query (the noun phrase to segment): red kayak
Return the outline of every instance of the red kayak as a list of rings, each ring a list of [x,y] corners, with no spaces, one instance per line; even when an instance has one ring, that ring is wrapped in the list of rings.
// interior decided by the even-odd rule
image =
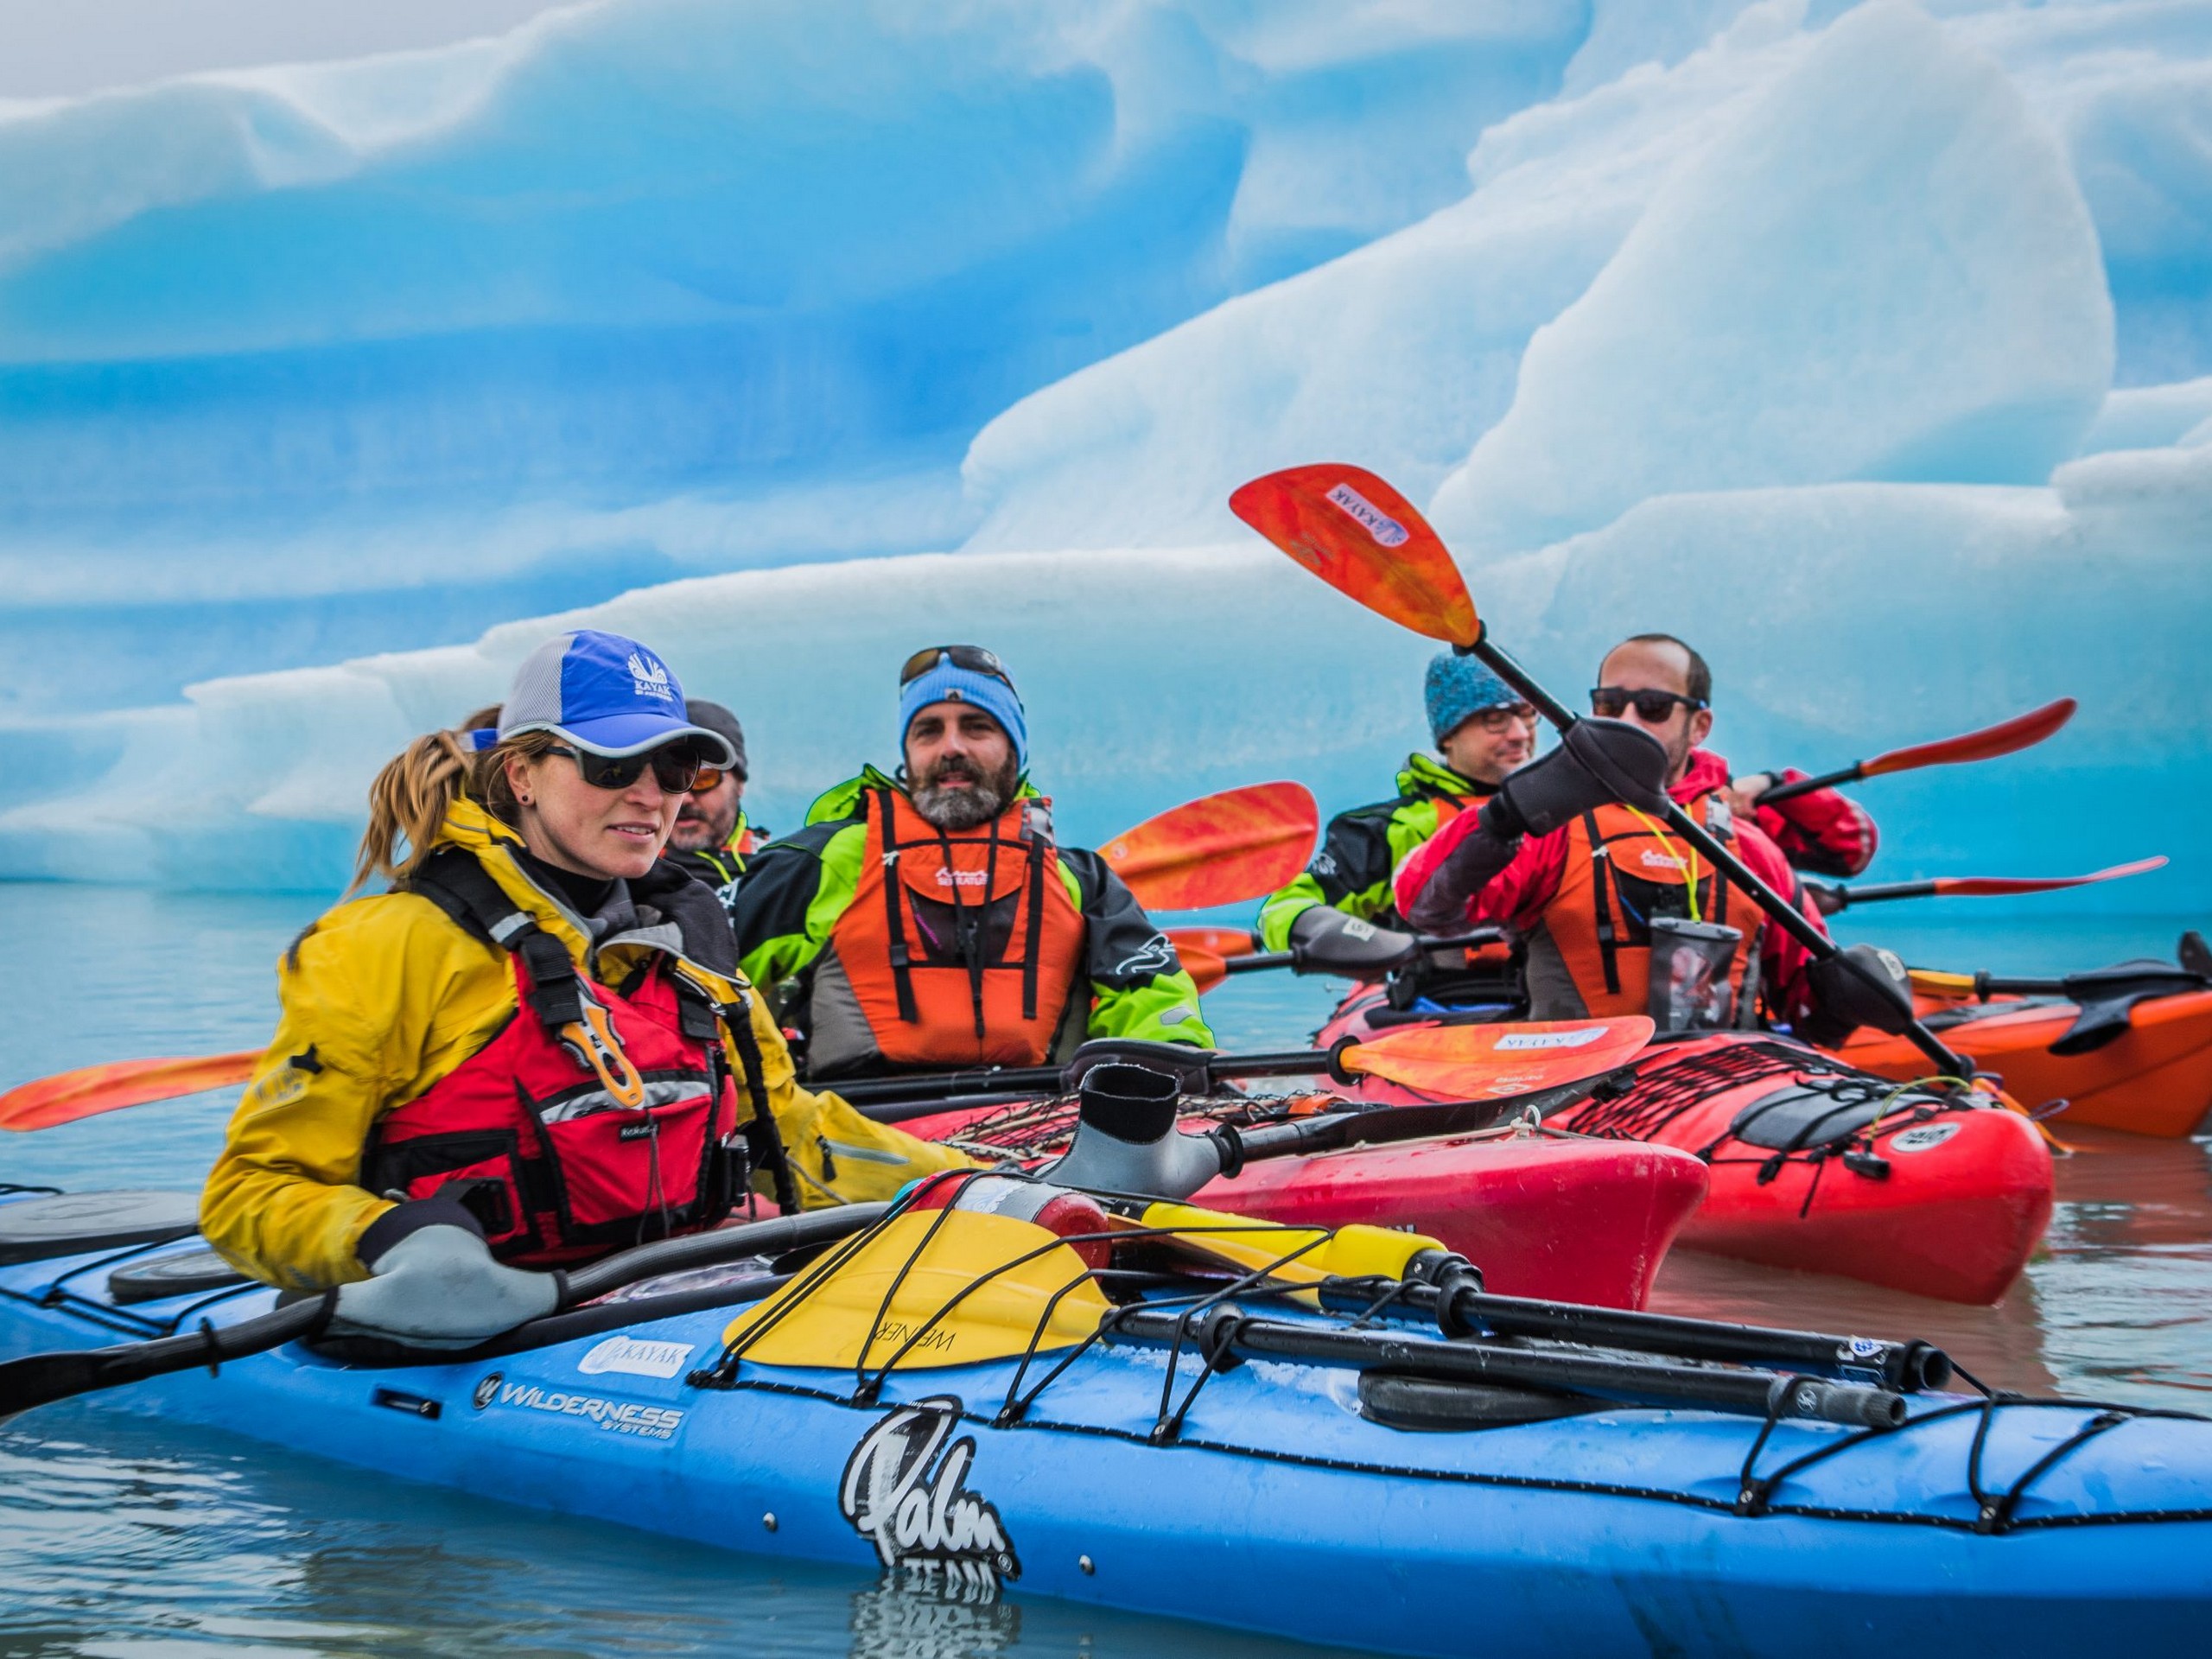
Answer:
[[[2212,1107],[2212,989],[2145,998],[2126,1008],[2108,1030],[2068,1042],[2084,1011],[2075,1002],[2047,999],[1996,998],[1984,1004],[1922,999],[1922,1012],[1948,1044],[2003,1080],[2007,1093],[2032,1109],[2059,1099],[2069,1102],[2061,1127],[2081,1123],[2176,1139],[2193,1134]],[[1906,1080],[1924,1074],[1927,1061],[1907,1041],[1869,1030],[1847,1041],[1837,1052],[1858,1067]]]
[[[1637,1060],[1626,1090],[1605,1090],[1553,1116],[1548,1125],[1600,1137],[1675,1147],[1707,1163],[1711,1179],[1703,1205],[1681,1232],[1684,1245],[1774,1265],[1848,1276],[1916,1294],[1964,1303],[1994,1303],[2017,1277],[2049,1223],[2054,1179],[2050,1152],[2033,1122],[1992,1097],[1921,1095],[1780,1036],[1752,1032],[1720,1032],[1661,1040]],[[1376,987],[1349,997],[1317,1040],[1372,1034],[1375,1015],[1390,1030],[1385,992]],[[1368,1079],[1355,1092],[1363,1098],[1410,1104],[1421,1096]]]
[[[1276,1223],[1367,1224],[1427,1233],[1479,1265],[1489,1289],[1502,1294],[1640,1309],[1670,1244],[1706,1192],[1707,1170],[1696,1158],[1673,1147],[1525,1128],[1509,1128],[1255,1161],[1236,1176],[1208,1182],[1191,1202]],[[1014,1151],[1026,1161],[1058,1153],[1074,1128],[1075,1109],[1072,1102],[961,1109],[900,1124],[925,1139],[951,1140],[977,1153]],[[1193,1116],[1194,1128],[1211,1127],[1208,1118]]]

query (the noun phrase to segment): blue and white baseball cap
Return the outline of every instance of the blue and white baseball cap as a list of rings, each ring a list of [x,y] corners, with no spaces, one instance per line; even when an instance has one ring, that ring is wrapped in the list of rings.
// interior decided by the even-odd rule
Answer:
[[[633,639],[595,630],[581,630],[555,637],[530,654],[518,668],[503,706],[495,734],[474,733],[479,749],[519,733],[554,732],[579,748],[613,758],[638,754],[680,739],[691,739],[713,765],[734,768],[738,758],[724,736],[689,721],[683,692],[672,671],[652,651]]]

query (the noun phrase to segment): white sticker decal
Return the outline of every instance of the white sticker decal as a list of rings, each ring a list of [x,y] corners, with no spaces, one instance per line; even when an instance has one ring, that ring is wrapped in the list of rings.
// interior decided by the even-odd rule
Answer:
[[[1361,525],[1377,544],[1387,549],[1400,546],[1408,540],[1408,533],[1402,524],[1377,509],[1349,485],[1340,483],[1329,491],[1325,499]]]
[[[1887,1141],[1885,1151],[1900,1154],[1916,1153],[1942,1145],[1958,1133],[1961,1126],[1956,1122],[1923,1125],[1906,1129]]]
[[[683,1370],[694,1350],[694,1344],[640,1339],[618,1335],[598,1344],[583,1355],[576,1366],[580,1374],[593,1376],[612,1372],[667,1379],[676,1377]]]
[[[973,1436],[945,1444],[958,1421],[962,1402],[953,1396],[934,1396],[891,1412],[859,1440],[844,1470],[838,1491],[839,1510],[855,1529],[874,1544],[884,1567],[907,1572],[926,1583],[973,1593],[995,1594],[1002,1581],[1020,1578],[1020,1564],[995,1506],[963,1484],[977,1450]]]
[[[1583,1047],[1599,1040],[1608,1033],[1605,1027],[1593,1027],[1577,1030],[1544,1033],[1514,1033],[1501,1037],[1495,1046],[1497,1052],[1510,1052]]]
[[[683,1410],[556,1390],[549,1391],[537,1384],[500,1382],[492,1402],[500,1407],[530,1410],[577,1419],[603,1431],[652,1440],[671,1441],[685,1414]]]

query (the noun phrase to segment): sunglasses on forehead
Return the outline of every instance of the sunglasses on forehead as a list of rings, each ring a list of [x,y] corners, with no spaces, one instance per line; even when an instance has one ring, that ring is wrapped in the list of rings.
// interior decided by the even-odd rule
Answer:
[[[1709,706],[1707,701],[1653,689],[1632,690],[1616,687],[1592,688],[1589,695],[1593,713],[1602,718],[1618,718],[1631,704],[1641,720],[1655,725],[1670,719],[1674,707],[1678,704],[1693,712],[1705,709]]]
[[[968,645],[944,645],[928,647],[916,652],[904,663],[899,682],[902,688],[937,667],[940,658],[949,658],[956,667],[991,676],[1013,687],[1012,678],[995,654],[983,647]]]
[[[644,753],[619,757],[609,757],[563,745],[547,749],[546,753],[564,756],[575,761],[582,780],[594,787],[609,791],[628,788],[637,781],[649,763],[662,791],[668,794],[706,794],[717,787],[724,774],[723,769],[708,765],[696,751],[681,744],[673,744]]]

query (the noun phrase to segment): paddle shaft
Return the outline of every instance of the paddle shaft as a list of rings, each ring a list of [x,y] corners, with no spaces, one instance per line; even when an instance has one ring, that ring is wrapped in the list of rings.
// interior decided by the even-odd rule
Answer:
[[[39,1353],[0,1363],[0,1419],[67,1397],[203,1367],[219,1376],[220,1365],[312,1336],[328,1321],[328,1296],[299,1301],[222,1328],[204,1321],[193,1332],[146,1342],[83,1351]],[[870,1203],[790,1216],[644,1244],[563,1276],[560,1313],[639,1280],[762,1254],[779,1253],[834,1241],[871,1224],[888,1211],[888,1205]]]
[[[1256,953],[1224,958],[1224,970],[1230,975],[1298,967],[1297,952],[1292,951]],[[1424,952],[1443,950],[1465,949],[1500,941],[1504,937],[1502,928],[1483,927],[1450,937],[1439,938],[1421,937],[1417,939],[1417,950]],[[1325,973],[1337,970],[1319,969]]]
[[[1828,1374],[1872,1372],[1887,1386],[1911,1391],[1944,1386],[1953,1370],[1947,1354],[1924,1342],[1896,1343],[1494,1294],[1448,1283],[1418,1285],[1375,1278],[1325,1282],[1319,1294],[1325,1307],[1364,1313],[1387,1294],[1391,1298],[1380,1316],[1393,1319],[1427,1319],[1455,1330],[1481,1327],[1498,1335],[1541,1338],[1728,1363],[1785,1364]]]
[[[1858,762],[1837,771],[1791,782],[1779,783],[1763,791],[1758,798],[1760,804],[1773,804],[1820,790],[1851,783],[1864,779],[1863,762]]]
[[[1755,874],[1671,798],[1665,801],[1664,818],[1669,827],[1733,884],[1750,894],[1769,918],[1819,960],[1841,959],[1852,972],[1860,971],[1823,932]],[[1473,644],[1455,649],[1476,657],[1517,691],[1562,733],[1580,718],[1551,696],[1506,652],[1488,639],[1486,628],[1478,624]],[[1971,1077],[1966,1063],[1916,1018],[1904,1033],[1945,1077]]]
[[[865,1079],[846,1084],[829,1080],[818,1085],[823,1091],[835,1092],[874,1121],[893,1122],[931,1114],[906,1108],[926,1101],[944,1103],[931,1109],[942,1110],[998,1100],[1023,1098],[1041,1091],[1058,1091],[1067,1086],[1067,1071],[1060,1066],[1039,1065]],[[1337,1050],[1300,1050],[1242,1056],[1217,1056],[1205,1060],[1208,1078],[1300,1076],[1332,1072]],[[1192,1050],[1194,1060],[1202,1051]]]

